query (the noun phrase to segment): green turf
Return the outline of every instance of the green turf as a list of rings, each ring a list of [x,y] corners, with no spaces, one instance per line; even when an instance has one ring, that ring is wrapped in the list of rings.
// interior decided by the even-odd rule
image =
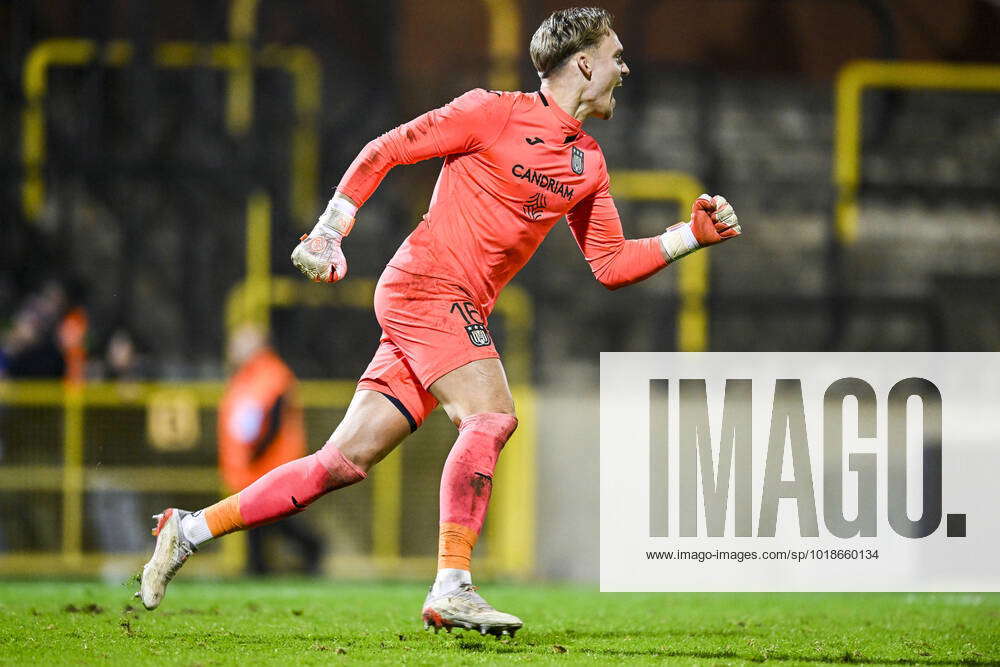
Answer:
[[[604,594],[578,587],[487,585],[481,590],[498,608],[519,614],[527,624],[513,641],[460,633],[436,635],[423,631],[417,619],[424,590],[415,584],[349,584],[315,580],[283,580],[204,583],[184,580],[173,583],[160,610],[145,613],[130,598],[131,587],[82,582],[0,582],[0,661],[5,663],[224,664],[310,664],[348,662],[432,664],[484,663],[513,661],[548,664],[676,661],[685,664],[740,664],[750,661],[780,661],[786,664],[825,662],[1000,664],[1000,594]]]

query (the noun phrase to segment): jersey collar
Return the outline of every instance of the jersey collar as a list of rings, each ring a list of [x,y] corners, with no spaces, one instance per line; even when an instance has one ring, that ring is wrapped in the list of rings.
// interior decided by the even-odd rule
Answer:
[[[567,134],[574,134],[579,132],[582,127],[583,122],[569,115],[556,104],[552,102],[539,90],[537,93],[542,104],[552,112],[558,120],[562,126],[568,130]]]

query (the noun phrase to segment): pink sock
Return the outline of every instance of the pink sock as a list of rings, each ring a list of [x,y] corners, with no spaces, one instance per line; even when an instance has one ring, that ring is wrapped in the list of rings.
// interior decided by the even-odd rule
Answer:
[[[239,494],[239,510],[245,527],[249,528],[272,522],[303,510],[317,498],[333,490],[353,484],[366,478],[366,474],[348,459],[334,446],[329,444],[314,454],[286,463],[272,470],[254,482]]]
[[[478,533],[482,527],[491,494],[493,473],[501,450],[517,426],[517,419],[511,415],[499,413],[481,413],[463,419],[459,427],[459,436],[449,454],[442,473],[440,491],[440,524],[458,524]]]

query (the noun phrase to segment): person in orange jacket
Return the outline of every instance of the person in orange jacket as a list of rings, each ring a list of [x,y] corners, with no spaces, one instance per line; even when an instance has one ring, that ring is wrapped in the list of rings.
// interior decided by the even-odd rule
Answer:
[[[294,374],[269,344],[265,333],[255,325],[244,325],[236,331],[230,341],[227,351],[230,363],[237,369],[228,382],[219,410],[218,426],[219,464],[222,477],[230,492],[240,491],[277,466],[306,455],[306,440],[302,409],[295,396],[296,379]],[[251,574],[266,574],[270,569],[266,559],[265,543],[269,535],[279,535],[295,544],[302,557],[304,570],[318,572],[322,550],[321,541],[298,520],[262,526],[249,532],[249,558],[248,569]]]

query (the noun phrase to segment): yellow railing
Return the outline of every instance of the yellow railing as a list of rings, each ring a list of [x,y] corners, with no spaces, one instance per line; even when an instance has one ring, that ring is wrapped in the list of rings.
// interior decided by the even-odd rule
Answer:
[[[56,381],[0,381],[0,405],[9,408],[62,408],[62,456],[59,464],[8,464],[0,466],[0,491],[19,493],[59,493],[62,497],[61,544],[53,550],[0,553],[0,575],[47,574],[93,574],[108,569],[135,570],[149,554],[88,551],[83,549],[85,530],[94,526],[94,518],[84,516],[84,499],[87,492],[126,491],[145,493],[224,495],[216,467],[201,465],[117,465],[85,455],[99,444],[86,441],[88,410],[105,408],[138,409],[146,411],[145,433],[128,433],[136,448],[151,447],[150,451],[181,450],[200,442],[203,448],[214,442],[214,435],[197,431],[201,411],[216,409],[224,388],[221,382],[95,383],[73,386]],[[517,435],[506,448],[496,475],[504,482],[496,487],[485,544],[489,553],[477,559],[477,570],[487,575],[522,576],[529,574],[533,565],[534,495],[533,433]],[[372,471],[371,555],[336,555],[330,562],[332,573],[349,576],[427,576],[433,573],[434,556],[400,556],[400,543],[403,514],[401,449],[395,452]],[[346,409],[355,391],[355,381],[301,381],[297,393],[304,409]],[[199,555],[189,568],[193,573],[241,574],[245,560],[245,541],[239,533],[219,541],[220,550]],[[515,389],[524,422],[534,423],[534,395],[520,386]],[[59,443],[32,441],[31,447],[52,447]],[[426,482],[436,490],[436,479]],[[428,553],[436,546],[430,539]]]
[[[519,86],[518,65],[524,47],[520,42],[521,14],[518,0],[483,0],[488,17],[489,27],[488,49],[490,56],[490,65],[489,86],[495,90],[517,90]]]
[[[247,115],[252,108],[252,89],[248,83],[248,66],[254,66],[284,70],[292,76],[295,116],[291,140],[291,171],[289,183],[293,216],[303,224],[313,218],[318,201],[319,119],[322,73],[318,60],[310,49],[300,46],[268,45],[252,55],[245,42],[210,44],[174,41],[155,45],[153,63],[161,68],[181,68],[204,67],[223,70],[231,74],[229,94],[227,98],[227,124],[233,132],[243,131],[250,120]],[[45,199],[44,165],[46,158],[46,125],[44,105],[48,87],[48,72],[53,67],[80,67],[96,61],[108,67],[123,67],[132,61],[134,48],[131,43],[119,40],[103,43],[85,39],[60,38],[43,41],[33,47],[24,63],[23,84],[26,103],[22,114],[22,161],[24,174],[21,192],[22,209],[26,218],[35,219],[40,215]]]
[[[685,352],[706,351],[709,347],[709,320],[707,304],[710,278],[709,271],[709,253],[703,251],[685,257],[677,264],[680,305],[677,316],[676,349]],[[652,201],[673,202],[677,204],[682,216],[686,215],[687,209],[706,188],[690,174],[674,171],[662,171],[616,170],[611,173],[612,193],[616,199],[640,201]]]
[[[862,96],[866,89],[922,89],[1000,91],[1000,65],[951,64],[915,61],[857,61],[847,65],[840,71],[836,85],[834,178],[838,193],[835,215],[835,225],[838,241],[847,246],[857,238],[858,216],[857,197],[861,174]]]
[[[146,409],[150,441],[163,436],[154,432],[157,428],[176,429],[192,423],[185,411],[197,411],[202,408],[215,407],[222,393],[222,383],[105,383],[77,384],[54,381],[0,381],[0,406],[62,408],[62,453],[60,465],[0,465],[0,490],[17,492],[44,491],[61,493],[61,545],[58,551],[0,554],[0,574],[61,573],[93,573],[111,562],[137,566],[142,556],[134,554],[84,553],[84,497],[87,492],[115,488],[124,490],[218,494],[221,490],[216,467],[188,466],[165,468],[145,466],[86,465],[86,412],[89,408],[142,407]],[[241,570],[244,557],[242,540],[223,541],[220,552],[205,555],[195,570],[235,573]],[[32,441],[29,446],[40,448],[53,446],[59,443]]]
[[[231,0],[228,18],[228,26],[231,42],[240,52],[240,65],[229,70],[228,78],[225,114],[226,126],[230,134],[237,136],[244,135],[251,127],[253,116],[254,82],[253,71],[252,42],[256,32],[257,14],[259,7],[259,0]]]

